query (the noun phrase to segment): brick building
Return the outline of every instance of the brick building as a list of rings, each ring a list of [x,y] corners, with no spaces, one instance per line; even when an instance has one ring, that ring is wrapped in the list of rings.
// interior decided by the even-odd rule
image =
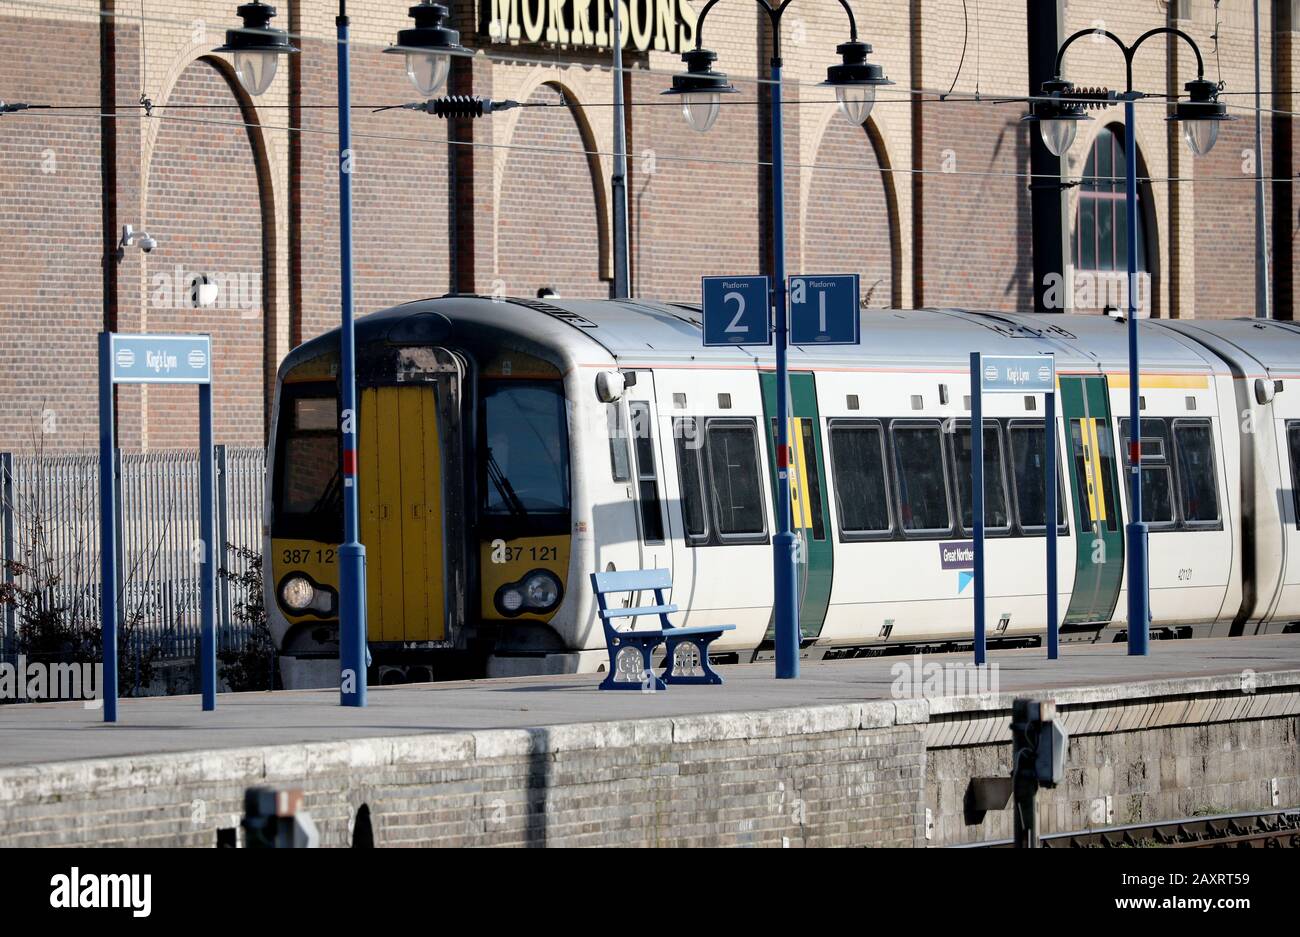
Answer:
[[[205,331],[215,336],[218,442],[258,446],[265,437],[268,393],[278,362],[292,346],[335,325],[338,315],[334,3],[315,0],[282,3],[275,25],[290,31],[302,52],[286,59],[268,93],[254,100],[240,87],[228,57],[210,52],[237,23],[234,0],[0,0],[0,100],[55,106],[0,116],[0,450],[88,450],[95,444],[95,334],[99,331]],[[867,305],[1033,309],[1028,125],[1021,123],[1029,84],[1030,10],[1057,4],[1060,34],[1100,25],[1129,40],[1155,25],[1178,25],[1201,44],[1209,77],[1224,80],[1235,117],[1209,156],[1193,161],[1159,98],[1137,106],[1143,267],[1149,272],[1152,315],[1185,317],[1252,315],[1254,308],[1253,24],[1250,0],[1141,0],[1118,7],[1100,0],[917,0],[891,4],[852,0],[860,32],[897,86],[883,90],[865,127],[850,126],[817,85],[848,32],[844,12],[835,0],[800,0],[785,17],[788,269],[792,272],[859,272]],[[492,3],[453,2],[452,22],[478,54],[454,67],[450,91],[548,105],[452,123],[413,111],[375,108],[416,100],[398,57],[381,53],[410,22],[404,1],[352,0],[356,299],[359,313],[452,290],[533,295],[544,286],[568,296],[608,296],[612,277],[611,193],[612,85],[608,50],[549,42],[537,18],[552,8],[608,11],[606,0],[513,0],[524,28],[514,44],[489,37]],[[753,3],[723,3],[710,14],[704,39],[739,90],[707,136],[693,132],[662,92],[682,67],[677,52],[654,49],[693,36],[698,1],[634,0],[628,18],[634,46],[625,53],[633,294],[692,301],[701,274],[760,272],[770,252],[766,84],[771,39]],[[1291,122],[1300,1],[1263,0],[1264,175],[1293,178],[1298,142]],[[1096,284],[1124,265],[1113,195],[1105,184],[1063,190],[1064,252],[1083,279],[1071,279],[1075,307],[1100,310],[1108,301]],[[193,392],[123,386],[117,403],[124,447],[194,445]],[[1293,316],[1297,207],[1290,182],[1269,182],[1273,314]],[[1122,113],[1112,107],[1084,126],[1062,167],[1065,178],[1111,174],[1123,140]],[[1190,51],[1161,38],[1146,44],[1135,64],[1135,82],[1144,92],[1175,94],[1195,73]],[[1071,50],[1065,73],[1081,85],[1123,88],[1123,62],[1114,47],[1085,40]],[[153,252],[118,245],[124,223],[157,239]],[[191,300],[193,278],[216,285],[216,300],[205,307]]]

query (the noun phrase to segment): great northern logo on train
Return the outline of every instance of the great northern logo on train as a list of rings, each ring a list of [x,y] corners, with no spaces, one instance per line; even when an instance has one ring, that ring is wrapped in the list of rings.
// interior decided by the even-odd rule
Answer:
[[[959,542],[943,542],[939,544],[942,569],[958,571],[957,583],[958,593],[962,593],[973,580],[974,552],[974,541],[961,541]]]

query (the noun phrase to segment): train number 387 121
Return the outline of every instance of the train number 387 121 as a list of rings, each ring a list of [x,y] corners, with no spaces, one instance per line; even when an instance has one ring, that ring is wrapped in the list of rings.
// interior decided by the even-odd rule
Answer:
[[[301,564],[311,562],[330,564],[335,562],[335,550],[331,548],[318,549],[284,549],[283,554],[283,563],[288,564]]]

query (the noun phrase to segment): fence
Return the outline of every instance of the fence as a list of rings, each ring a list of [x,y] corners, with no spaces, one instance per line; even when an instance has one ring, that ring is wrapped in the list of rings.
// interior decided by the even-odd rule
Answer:
[[[200,623],[199,457],[196,450],[116,453],[120,523],[117,531],[123,654],[149,655],[158,660],[193,659],[197,652]],[[0,455],[0,572],[4,583],[29,595],[33,611],[61,610],[58,617],[74,629],[96,629],[100,626],[100,557],[98,455]],[[240,648],[253,628],[237,615],[238,606],[252,598],[240,579],[250,571],[250,559],[239,551],[261,552],[264,449],[215,447],[216,526],[221,564],[217,582],[217,650]],[[13,660],[23,612],[13,602],[3,605],[0,659]]]

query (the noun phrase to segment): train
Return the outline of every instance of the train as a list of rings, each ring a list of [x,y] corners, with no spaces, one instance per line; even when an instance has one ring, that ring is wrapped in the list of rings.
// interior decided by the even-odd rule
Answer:
[[[711,648],[719,663],[758,661],[772,656],[776,374],[772,347],[704,347],[699,306],[671,302],[451,295],[402,304],[356,321],[359,532],[367,554],[366,626],[373,681],[383,684],[464,677],[601,672],[609,665],[588,574],[603,570],[669,568],[680,625],[734,624]],[[789,350],[791,517],[797,537],[800,655],[811,660],[961,647],[972,642],[971,574],[953,559],[972,536],[970,353],[1056,356],[1058,517],[1047,519],[1043,395],[997,394],[983,397],[988,635],[991,645],[1037,645],[1046,632],[1046,523],[1056,523],[1061,640],[1111,642],[1125,636],[1129,378],[1125,321],[1117,317],[937,309],[862,310],[860,346],[795,346]],[[1279,320],[1141,320],[1141,463],[1149,528],[1151,633],[1159,639],[1295,631],[1300,620],[1300,384],[1300,326]],[[264,600],[285,687],[336,686],[339,672],[338,549],[342,536],[339,413],[339,332],[334,330],[292,349],[278,370],[270,434],[264,522]]]

